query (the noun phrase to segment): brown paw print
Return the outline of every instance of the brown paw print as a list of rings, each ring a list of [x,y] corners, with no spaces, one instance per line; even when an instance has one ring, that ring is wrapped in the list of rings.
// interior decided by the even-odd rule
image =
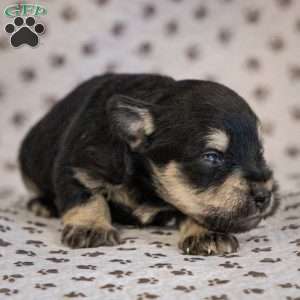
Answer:
[[[145,254],[145,256],[153,258],[157,258],[166,257],[166,255],[161,253],[151,253],[147,252],[143,254]]]
[[[122,278],[126,276],[129,276],[133,273],[130,271],[126,271],[128,272],[120,270],[116,270],[111,272],[110,272],[107,274],[113,275],[117,278]]]
[[[159,281],[155,278],[151,277],[152,278],[139,278],[138,280],[138,284],[155,284]]]
[[[28,245],[32,245],[37,248],[45,247],[47,246],[43,241],[35,240],[30,240],[26,241],[27,246]]]
[[[79,277],[72,277],[71,279],[75,281],[82,281],[91,282],[95,280],[95,277],[89,277],[81,276]]]
[[[27,221],[28,224],[30,224],[34,225],[38,227],[47,227],[47,224],[41,222],[31,221]]]
[[[229,297],[225,294],[223,294],[219,296],[215,295],[210,296],[205,298],[205,300],[229,300]]]
[[[44,231],[37,228],[30,226],[25,226],[21,228],[26,231],[27,231],[31,234],[42,234],[43,232]]]
[[[281,258],[265,258],[261,260],[260,261],[260,262],[267,263],[276,263],[281,261]]]
[[[93,228],[94,227],[81,226],[67,225],[63,228],[62,237],[62,243],[72,248],[83,248],[103,246],[112,246],[120,244],[121,240],[119,234],[116,230],[112,228],[108,229],[100,228],[101,227]]]
[[[76,266],[78,269],[91,270],[95,270],[98,268],[96,266],[92,265],[80,265]]]
[[[166,231],[157,230],[155,231],[150,232],[153,234],[160,235],[165,235],[169,236],[173,234],[172,232]]]
[[[245,289],[242,291],[246,294],[263,294],[264,292],[264,290],[262,289],[257,288],[253,288],[251,289]]]
[[[246,274],[243,275],[246,276],[250,276],[256,278],[265,278],[268,276],[263,272],[250,271]]]
[[[71,260],[64,258],[58,258],[52,257],[50,258],[46,258],[46,260],[56,263],[63,263],[68,262]]]
[[[115,292],[117,290],[121,290],[123,289],[123,285],[117,285],[109,283],[109,284],[104,285],[100,287],[100,289],[104,289],[109,291],[110,292]]]
[[[271,252],[272,251],[272,247],[267,247],[265,248],[255,248],[251,250],[251,251],[255,253],[266,252]]]
[[[0,294],[4,294],[5,296],[9,296],[14,295],[19,293],[20,292],[16,289],[2,288],[0,288]]]
[[[0,247],[6,247],[11,245],[12,244],[0,238]]]
[[[175,290],[182,291],[186,293],[189,293],[195,290],[196,289],[195,286],[188,286],[178,285],[173,289]]]
[[[155,299],[159,298],[159,296],[155,294],[151,294],[151,293],[146,292],[142,294],[138,294],[137,296],[137,300],[144,300]]]
[[[23,261],[18,261],[14,263],[17,267],[27,266],[31,266],[35,264],[33,262]]]
[[[300,285],[298,284],[286,283],[282,283],[284,284],[278,284],[279,287],[284,288],[294,288],[299,290],[300,289]]]
[[[190,271],[186,269],[183,268],[179,270],[175,270],[171,271],[171,273],[178,276],[179,274],[179,276],[182,275],[186,275],[193,276],[193,273]]]
[[[265,235],[258,236],[256,235],[254,236],[252,236],[246,240],[247,242],[254,241],[256,243],[264,242],[268,242],[269,240],[267,236]]]
[[[150,245],[155,245],[157,249],[158,248],[169,247],[172,245],[168,243],[164,243],[160,241],[155,241],[149,244]]]
[[[59,273],[57,269],[42,269],[37,272],[38,273],[42,275],[54,274],[58,274]]]
[[[117,259],[113,259],[109,261],[115,263],[119,263],[123,265],[124,265],[132,263],[132,261],[130,260]]]
[[[41,284],[37,284],[36,283],[35,288],[43,290],[46,290],[50,288],[56,287],[56,285],[52,283],[45,283]]]
[[[88,252],[81,255],[81,256],[90,257],[97,257],[102,255],[106,255],[105,254],[104,252],[94,251],[96,252]]]
[[[205,259],[201,257],[186,257],[185,256],[184,261],[193,262],[202,261]]]
[[[280,229],[283,231],[288,230],[296,230],[300,228],[300,225],[296,224],[290,224],[286,226],[284,226]]]
[[[3,225],[0,224],[0,232],[4,233],[11,230],[11,228],[9,226]]]
[[[16,280],[20,278],[24,278],[24,276],[20,274],[13,274],[11,275],[3,275],[3,278],[2,276],[3,281],[7,281],[11,283],[15,282]]]
[[[210,255],[223,255],[227,253],[232,253],[237,251],[239,247],[238,240],[232,235],[227,235],[211,232],[204,235],[189,236],[179,243],[179,248],[182,249],[184,254],[191,255],[201,255],[205,256]]]
[[[65,298],[85,298],[86,296],[86,295],[80,292],[76,292],[72,291],[73,292],[70,292],[64,295]]]
[[[16,253],[17,254],[24,255],[32,257],[33,256],[37,256],[35,255],[37,254],[32,251],[21,250],[17,250]]]
[[[218,265],[221,266],[225,268],[235,268],[239,269],[244,268],[238,264],[239,263],[233,262],[233,263],[229,261],[224,261],[226,262]]]
[[[127,237],[123,239],[124,243],[130,243],[131,244],[136,243],[136,240],[138,240],[138,237]]]
[[[55,250],[49,251],[49,254],[56,254],[67,255],[68,253],[69,252],[61,249],[59,250]]]
[[[149,268],[155,268],[160,269],[164,268],[169,269],[173,269],[173,268],[172,264],[168,263],[159,263],[149,266]]]
[[[222,279],[215,278],[215,279],[208,280],[209,286],[212,286],[225,284],[230,282],[230,280]]]
[[[119,251],[134,251],[138,249],[133,247],[130,248],[126,247],[128,248],[124,247],[120,247],[116,249]]]

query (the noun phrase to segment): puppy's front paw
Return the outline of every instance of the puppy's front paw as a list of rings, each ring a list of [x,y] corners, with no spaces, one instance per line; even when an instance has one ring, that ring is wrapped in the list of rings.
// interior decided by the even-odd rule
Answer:
[[[179,243],[179,247],[183,250],[184,254],[195,255],[205,255],[203,256],[212,255],[222,255],[235,252],[238,250],[239,246],[238,240],[232,235],[227,235],[219,233],[212,232],[208,232],[203,235],[195,235],[189,236]]]
[[[103,246],[113,246],[121,243],[121,240],[118,231],[112,227],[110,228],[93,227],[74,225],[70,225],[68,224],[64,226],[62,234],[62,242],[66,245],[72,248],[85,248]]]

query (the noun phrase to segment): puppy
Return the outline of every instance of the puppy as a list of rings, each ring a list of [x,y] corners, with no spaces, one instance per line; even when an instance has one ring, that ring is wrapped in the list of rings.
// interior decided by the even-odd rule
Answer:
[[[180,236],[179,246],[185,254],[200,255],[218,255],[237,251],[239,245],[232,233],[245,232],[255,227],[262,219],[272,215],[278,206],[277,186],[265,161],[258,118],[243,99],[229,88],[213,82],[194,80],[175,80],[169,77],[154,75],[105,74],[84,82],[61,101],[32,128],[22,143],[19,158],[22,176],[26,185],[36,195],[27,206],[38,215],[61,217],[63,223],[62,242],[72,248],[111,246],[121,243],[119,231],[113,226],[114,222],[141,225],[163,225],[175,218],[179,228]]]

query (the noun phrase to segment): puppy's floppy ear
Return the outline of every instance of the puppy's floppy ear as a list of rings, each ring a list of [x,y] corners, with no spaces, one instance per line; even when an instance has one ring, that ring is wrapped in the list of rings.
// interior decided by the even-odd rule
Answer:
[[[114,95],[109,99],[107,107],[107,111],[111,121],[112,126],[112,130],[122,139],[129,144],[130,147],[134,150],[143,149],[146,145],[147,141],[147,137],[154,132],[154,127],[153,116],[151,112],[152,105],[141,100],[121,95]]]

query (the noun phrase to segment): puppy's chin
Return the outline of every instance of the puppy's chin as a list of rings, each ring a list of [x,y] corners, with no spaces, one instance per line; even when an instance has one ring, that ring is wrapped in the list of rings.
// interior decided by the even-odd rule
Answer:
[[[199,216],[199,215],[193,217],[199,224],[204,226],[208,229],[212,231],[224,233],[240,233],[248,231],[255,228],[259,224],[261,220],[265,219],[273,215],[277,210],[279,206],[280,201],[279,197],[278,188],[277,186],[273,190],[271,200],[268,206],[262,212],[253,205],[254,200],[249,197],[245,202],[243,209],[238,212],[232,211],[228,212],[221,209],[210,209],[210,213],[203,215]]]
[[[234,218],[227,216],[229,217],[224,216],[210,217],[212,216],[201,217],[195,218],[197,222],[207,228],[208,230],[216,232],[225,233],[239,233],[248,231],[256,227],[263,218],[259,215],[255,215],[245,218],[240,218],[236,217]]]

